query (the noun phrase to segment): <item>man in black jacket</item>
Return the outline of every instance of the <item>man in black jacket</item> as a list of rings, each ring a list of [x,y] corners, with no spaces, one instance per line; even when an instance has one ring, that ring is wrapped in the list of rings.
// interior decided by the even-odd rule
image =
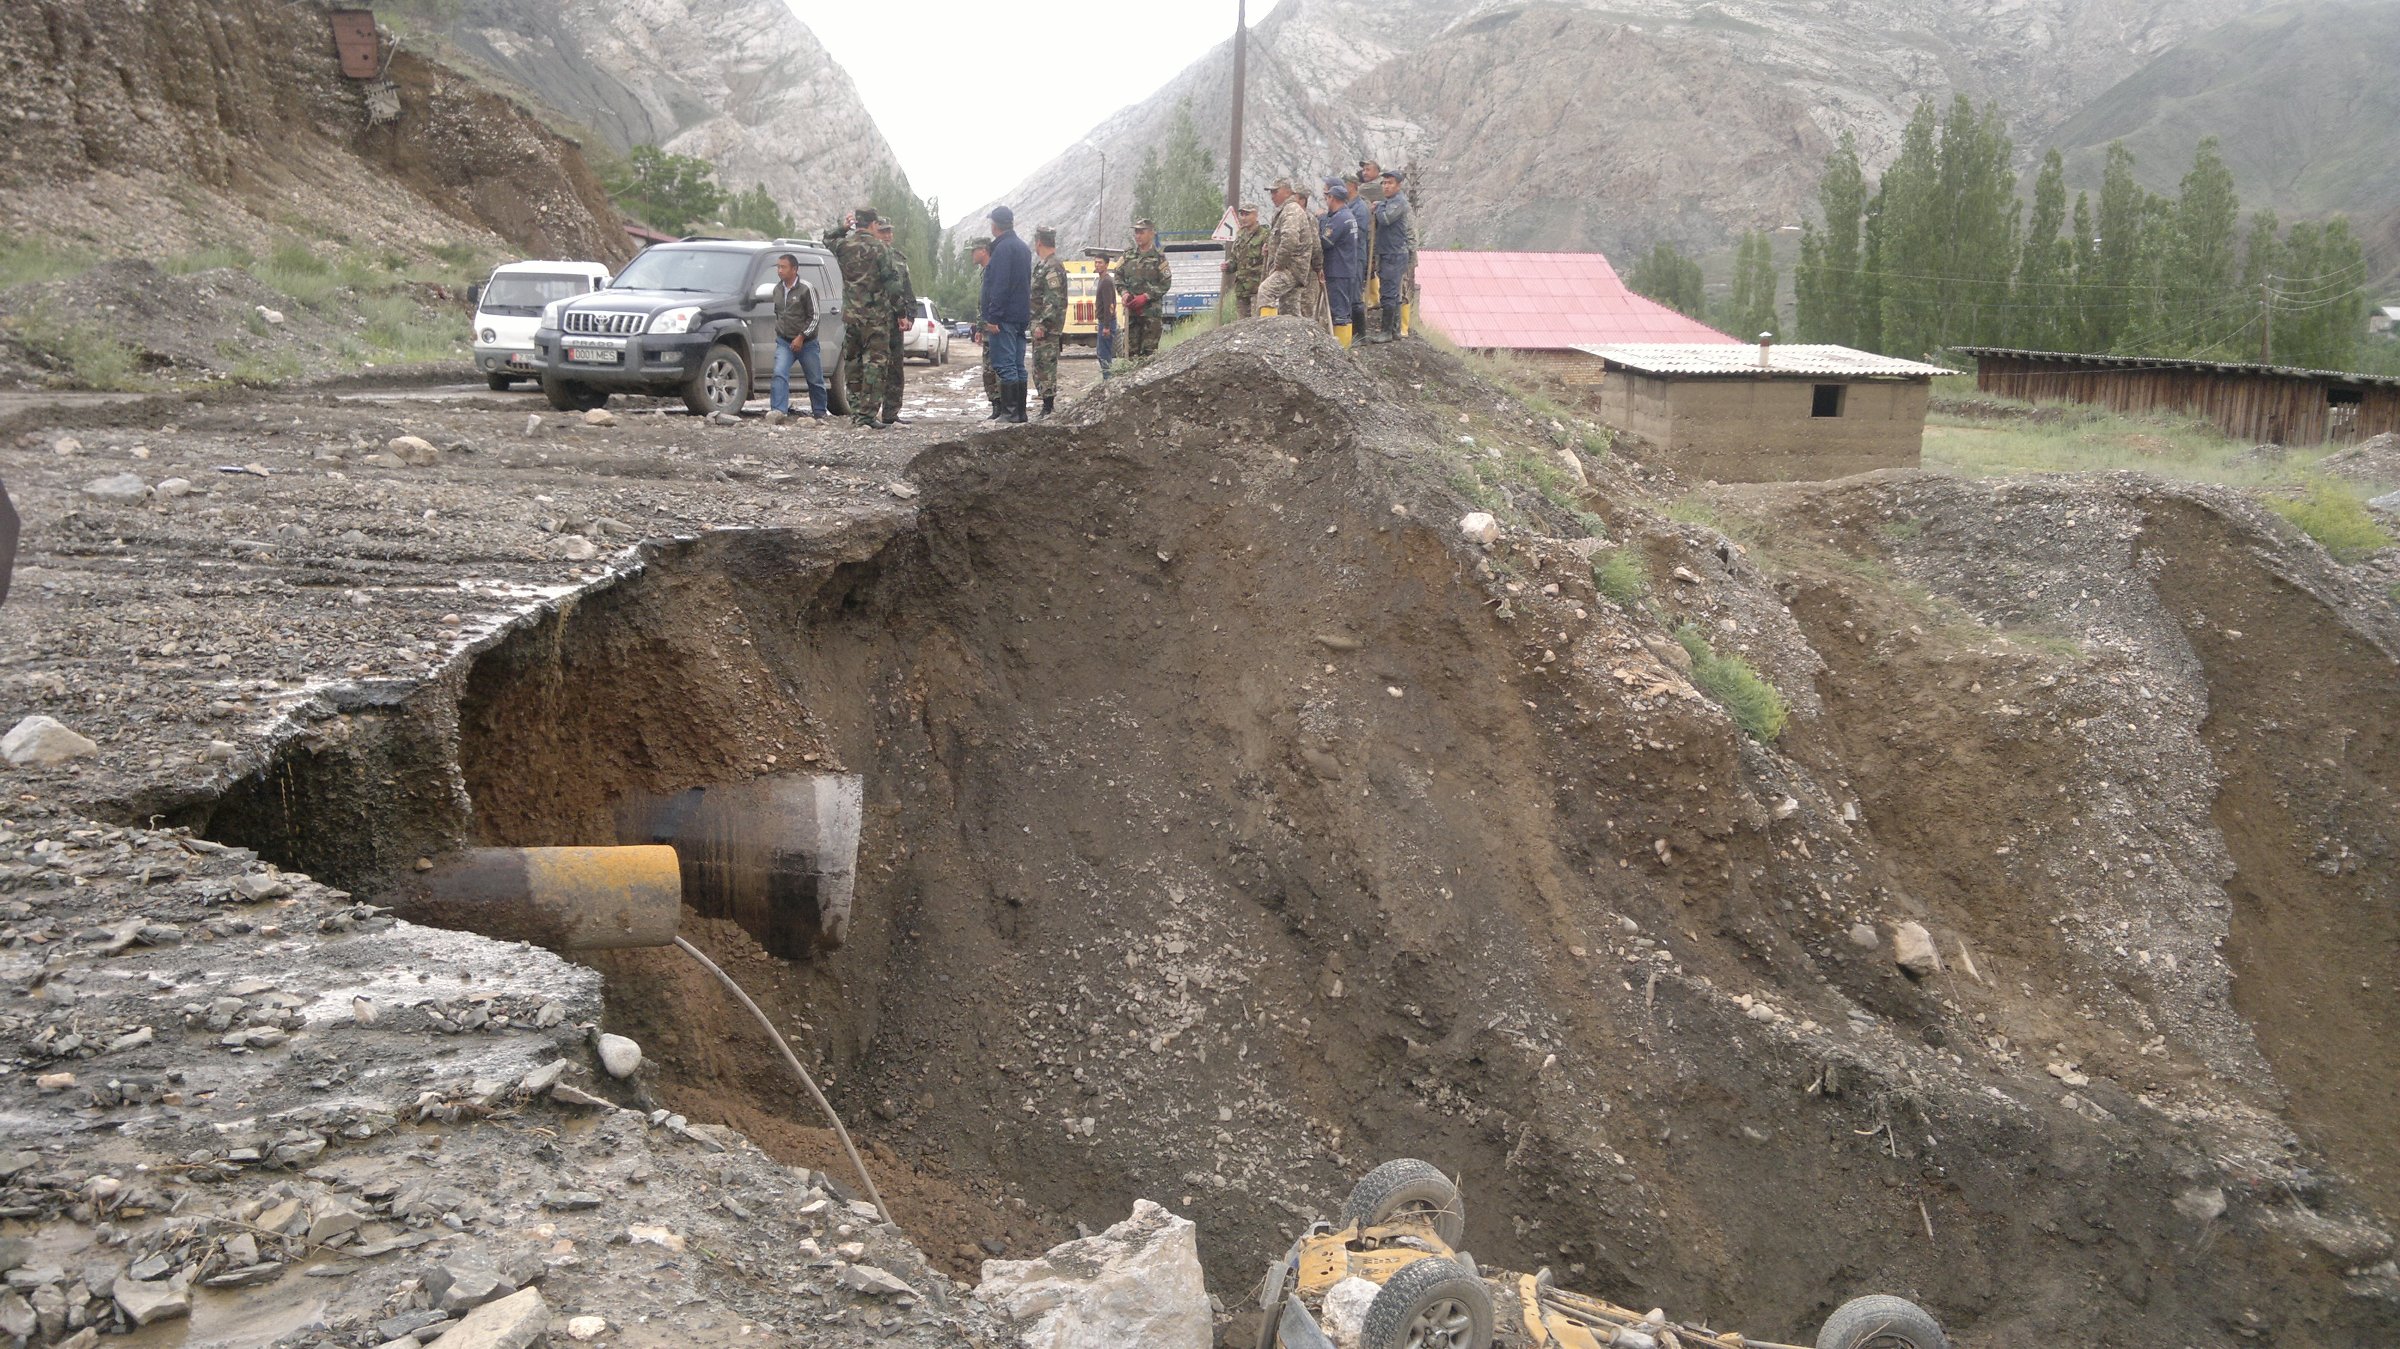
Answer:
[[[1000,381],[1002,398],[999,420],[1020,424],[1027,420],[1026,405],[1028,378],[1025,366],[1025,343],[1030,314],[1031,254],[1027,244],[1013,232],[1013,211],[1005,205],[993,208],[988,217],[993,238],[989,262],[984,272],[980,303],[980,320],[986,336],[986,360],[992,363]]]

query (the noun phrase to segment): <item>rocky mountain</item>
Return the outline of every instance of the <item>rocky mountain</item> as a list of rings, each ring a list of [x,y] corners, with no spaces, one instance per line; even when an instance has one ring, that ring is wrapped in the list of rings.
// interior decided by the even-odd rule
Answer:
[[[2173,45],[2261,7],[2261,0],[1965,0],[1933,8],[1892,0],[1475,0],[1285,0],[1251,30],[1244,183],[1254,193],[1282,172],[1323,173],[1371,153],[1387,162],[1418,161],[1425,232],[1440,246],[1631,249],[1662,238],[1705,246],[1738,229],[1796,220],[1825,154],[1844,130],[1853,131],[1873,167],[1889,157],[1917,100],[1959,92],[1999,103],[2028,147]],[[1221,144],[1229,126],[1230,41],[1174,77],[1152,98],[1112,115],[1005,198],[1019,211],[1086,237],[1102,215],[1100,155],[1110,164],[1106,214],[1119,232],[1130,201],[1131,168],[1187,98],[1206,137]]]
[[[2271,207],[2288,217],[2346,212],[2374,238],[2400,209],[2400,5],[2342,0],[2304,0],[2252,13],[2171,47],[2062,124],[2049,140],[2064,152],[2071,181],[2097,183],[2107,145],[2120,140],[2137,156],[2137,175],[2155,190],[2172,193],[2202,137],[2216,135],[2246,207]]]
[[[447,34],[470,60],[522,87],[620,152],[645,143],[717,164],[721,182],[737,191],[761,183],[788,211],[807,224],[827,220],[861,197],[879,170],[898,170],[897,161],[845,72],[782,0],[464,0]]]

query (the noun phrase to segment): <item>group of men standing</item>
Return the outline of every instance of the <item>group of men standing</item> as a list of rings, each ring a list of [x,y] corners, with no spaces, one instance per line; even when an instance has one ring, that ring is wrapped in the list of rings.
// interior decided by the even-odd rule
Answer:
[[[893,229],[873,208],[862,207],[826,233],[824,241],[837,260],[843,279],[844,349],[840,356],[840,373],[853,418],[861,426],[878,430],[898,422],[904,386],[900,339],[918,307],[905,257],[893,244]],[[813,423],[827,419],[828,392],[818,344],[820,309],[814,291],[799,278],[795,256],[786,253],[777,262],[778,283],[773,298],[777,323],[776,363],[770,391],[770,416],[781,421],[800,416],[790,406],[790,375],[796,365],[804,375]]]
[[[993,420],[1016,423],[1029,421],[1029,396],[1039,396],[1042,414],[1055,411],[1058,361],[1069,316],[1069,278],[1051,226],[1036,228],[1031,250],[1015,232],[1013,209],[999,205],[987,214],[992,240],[976,242],[973,257],[982,272],[978,333],[985,339],[985,386]],[[1155,223],[1144,218],[1134,223],[1135,244],[1112,269],[1102,266],[1097,275],[1097,355],[1104,376],[1114,356],[1119,298],[1123,298],[1128,356],[1145,356],[1155,351],[1162,331],[1170,271],[1156,244]]]
[[[1288,178],[1277,180],[1270,192],[1275,214],[1262,226],[1255,206],[1245,202],[1238,210],[1239,226],[1225,266],[1242,317],[1283,314],[1323,320],[1345,348],[1374,321],[1369,343],[1388,342],[1409,332],[1414,239],[1412,209],[1402,172],[1365,159],[1357,175],[1323,182],[1324,212],[1311,213],[1309,188]]]

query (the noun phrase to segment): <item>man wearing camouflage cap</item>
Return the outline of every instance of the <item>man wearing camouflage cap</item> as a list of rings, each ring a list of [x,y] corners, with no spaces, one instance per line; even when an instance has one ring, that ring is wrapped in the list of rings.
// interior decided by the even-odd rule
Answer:
[[[875,227],[876,236],[886,245],[899,277],[899,288],[894,300],[895,310],[893,357],[887,375],[880,420],[893,424],[898,424],[905,388],[905,334],[918,312],[917,298],[904,253],[896,246],[893,222],[879,219]]]
[[[1283,313],[1298,313],[1304,298],[1317,231],[1290,179],[1278,178],[1270,191],[1275,210],[1263,248],[1262,281],[1256,294],[1256,316],[1268,318]]]
[[[1223,270],[1229,278],[1225,291],[1235,299],[1237,317],[1248,318],[1253,316],[1257,293],[1264,276],[1265,247],[1267,231],[1258,219],[1258,207],[1246,201],[1238,207],[1238,229],[1228,248]]]
[[[848,221],[827,232],[826,240],[839,263],[844,283],[844,333],[843,378],[854,420],[862,427],[879,430],[889,424],[880,417],[895,355],[899,303],[905,284],[891,249],[876,235],[877,212],[871,207],[859,207]]]
[[[1127,309],[1127,355],[1137,359],[1154,354],[1159,343],[1171,280],[1164,254],[1156,247],[1154,221],[1145,218],[1134,221],[1134,246],[1117,262],[1114,281]]]
[[[1041,411],[1044,416],[1054,411],[1057,392],[1058,362],[1068,315],[1069,285],[1064,263],[1056,256],[1056,230],[1042,225],[1034,233],[1034,264],[1031,287],[1030,364],[1033,384],[1041,402]]]

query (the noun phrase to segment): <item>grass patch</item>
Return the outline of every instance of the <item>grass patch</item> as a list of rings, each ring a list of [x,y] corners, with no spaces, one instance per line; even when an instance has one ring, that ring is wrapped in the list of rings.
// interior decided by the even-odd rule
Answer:
[[[1596,589],[1620,608],[1633,613],[1649,592],[1648,571],[1638,556],[1629,548],[1610,549],[1593,562],[1592,577]]]
[[[26,284],[63,280],[80,274],[99,261],[96,256],[80,250],[69,249],[34,241],[20,240],[0,243],[0,288]]]
[[[1928,418],[1923,464],[1973,478],[2036,472],[2138,471],[2181,480],[2245,488],[2287,484],[2303,474],[2332,447],[2292,447],[2279,454],[2259,454],[2251,444],[2227,438],[2209,423],[2181,416],[2122,416],[2087,405],[2041,405],[2042,420],[2000,420],[1936,409]]]
[[[157,260],[155,266],[168,275],[187,275],[223,268],[248,271],[256,260],[248,251],[232,245],[212,245],[189,253],[165,256]]]
[[[1744,732],[1763,744],[1774,741],[1788,722],[1789,709],[1779,692],[1740,655],[1720,655],[1696,626],[1686,622],[1674,631],[1675,638],[1693,658],[1692,683],[1721,705]]]
[[[143,376],[139,354],[131,347],[88,324],[65,320],[45,305],[6,319],[8,332],[34,361],[51,369],[53,383],[92,390],[135,391],[149,387],[149,381]]]
[[[2267,505],[2313,538],[2338,560],[2351,563],[2393,544],[2393,537],[2376,521],[2357,497],[2322,479],[2312,484],[2304,495],[2295,499],[2276,498],[2268,500]]]

